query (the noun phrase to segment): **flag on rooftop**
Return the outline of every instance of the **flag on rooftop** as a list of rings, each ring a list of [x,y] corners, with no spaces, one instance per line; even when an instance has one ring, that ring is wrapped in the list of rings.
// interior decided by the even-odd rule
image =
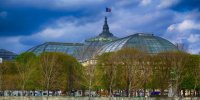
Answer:
[[[111,12],[111,8],[108,8],[107,6],[106,11],[107,12]]]

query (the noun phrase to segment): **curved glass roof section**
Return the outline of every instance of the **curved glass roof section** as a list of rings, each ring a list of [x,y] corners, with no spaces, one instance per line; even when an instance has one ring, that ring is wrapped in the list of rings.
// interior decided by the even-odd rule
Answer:
[[[97,41],[93,42],[88,43],[90,44],[86,44],[82,47],[82,51],[81,49],[79,53],[83,53],[80,55],[83,57],[79,57],[83,60],[87,60],[92,58],[96,55],[96,51],[103,45],[104,45],[104,43],[100,41]]]
[[[43,52],[60,52],[65,53],[71,55],[75,57],[78,57],[77,52],[79,52],[79,49],[85,44],[79,43],[68,43],[52,42],[46,42],[46,43],[36,46],[28,50],[27,52],[32,52],[36,54],[37,55],[38,55]]]
[[[17,55],[17,54],[10,51],[4,49],[0,49],[0,58],[2,58],[4,60],[8,60],[9,61],[14,60]]]
[[[119,39],[115,41],[110,42],[102,46],[97,52],[99,54],[101,54],[107,52],[111,52],[119,50],[122,48],[133,48],[144,51],[144,52],[148,52],[150,54],[156,54],[161,52],[170,51],[174,51],[178,50],[176,46],[167,40],[160,37],[154,36],[153,34],[137,33],[138,34],[131,35],[127,37]]]

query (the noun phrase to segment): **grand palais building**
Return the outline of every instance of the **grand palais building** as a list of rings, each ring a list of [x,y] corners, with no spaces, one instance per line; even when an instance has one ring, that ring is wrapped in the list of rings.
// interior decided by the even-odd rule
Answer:
[[[109,27],[107,21],[107,17],[105,17],[105,19],[102,31],[98,36],[91,38],[85,40],[85,43],[69,43],[51,42],[47,42],[40,45],[38,45],[28,50],[27,52],[32,52],[36,54],[37,55],[41,54],[43,52],[62,52],[73,56],[79,60],[81,62],[87,61],[88,60],[97,55],[99,55],[106,52],[111,52],[119,50],[123,48],[133,48],[147,52],[150,54],[156,54],[161,52],[170,51],[174,51],[178,50],[176,46],[167,40],[157,36],[152,35],[154,34],[144,33],[139,33],[133,34],[129,36],[121,38],[119,38],[115,36],[109,31]]]

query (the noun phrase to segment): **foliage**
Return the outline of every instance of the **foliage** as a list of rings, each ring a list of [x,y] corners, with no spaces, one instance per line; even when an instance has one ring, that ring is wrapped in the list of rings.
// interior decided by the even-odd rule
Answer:
[[[30,85],[31,84],[27,84],[30,79],[31,74],[34,70],[34,64],[35,66],[34,62],[35,64],[36,55],[34,53],[30,52],[26,52],[24,53],[23,53],[19,55],[16,57],[16,61],[15,65],[16,65],[19,76],[20,89],[25,90],[23,89],[28,89]]]
[[[40,67],[39,68],[42,77],[41,80],[41,84],[43,85],[44,89],[49,90],[49,89],[54,90],[58,89],[65,90],[70,91],[68,90],[74,89],[78,89],[79,87],[79,81],[81,78],[81,73],[82,75],[81,68],[82,68],[78,61],[73,57],[62,53],[45,52],[39,56],[38,63]]]

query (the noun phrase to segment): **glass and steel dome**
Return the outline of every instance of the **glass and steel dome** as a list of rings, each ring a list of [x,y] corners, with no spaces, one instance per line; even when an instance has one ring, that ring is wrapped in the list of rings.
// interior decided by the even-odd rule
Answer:
[[[80,43],[68,43],[52,42],[46,42],[46,43],[36,46],[28,50],[27,52],[32,52],[36,54],[37,55],[38,55],[43,52],[60,52],[65,53],[71,55],[75,57],[77,57],[77,54],[79,53],[77,53],[79,50],[84,44]]]
[[[174,51],[178,50],[176,46],[167,40],[160,37],[154,36],[153,34],[137,33],[138,34],[131,35],[127,37],[119,39],[115,41],[110,42],[102,46],[97,52],[99,54],[101,54],[107,52],[111,52],[119,50],[122,48],[133,48],[144,51],[144,52],[148,52],[150,54],[156,54],[161,52],[170,51]]]
[[[106,52],[111,52],[119,50],[123,48],[133,48],[146,52],[150,54],[156,54],[161,52],[170,51],[176,51],[178,50],[176,46],[167,40],[157,36],[152,35],[154,34],[139,33],[128,36],[123,38],[119,38],[115,36],[109,31],[109,27],[107,21],[107,17],[105,17],[104,25],[103,26],[102,31],[98,36],[91,38],[85,40],[85,43],[69,43],[51,42],[47,42],[43,44],[36,46],[28,50],[27,52],[32,52],[38,55],[43,52],[62,52],[71,55],[75,57],[80,61],[86,61],[90,59],[92,59],[97,55],[99,55]]]

